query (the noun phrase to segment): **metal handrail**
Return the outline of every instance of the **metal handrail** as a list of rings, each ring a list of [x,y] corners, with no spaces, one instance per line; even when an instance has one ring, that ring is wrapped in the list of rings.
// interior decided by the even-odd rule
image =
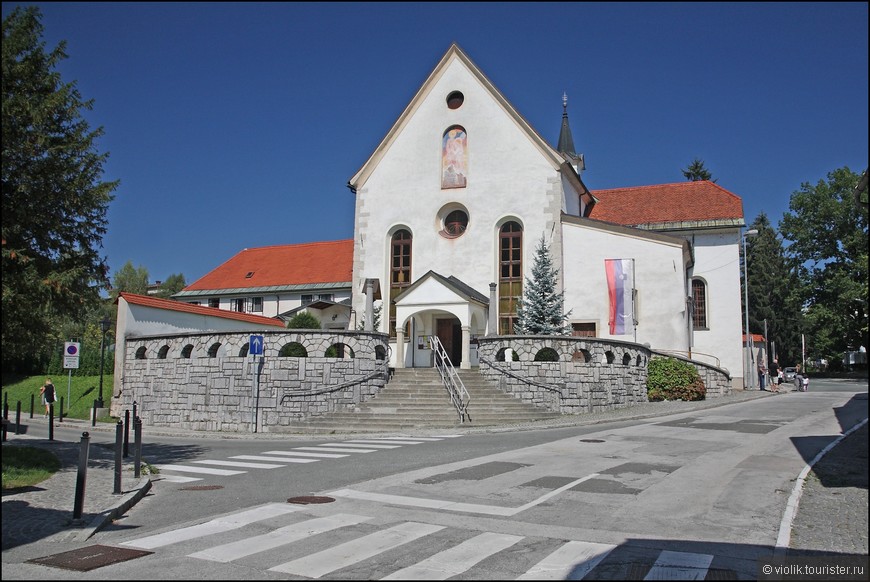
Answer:
[[[433,335],[428,338],[430,348],[434,355],[434,364],[441,377],[442,383],[450,395],[451,401],[458,412],[460,417],[460,422],[464,423],[466,419],[471,420],[467,410],[470,400],[469,394],[438,337]]]

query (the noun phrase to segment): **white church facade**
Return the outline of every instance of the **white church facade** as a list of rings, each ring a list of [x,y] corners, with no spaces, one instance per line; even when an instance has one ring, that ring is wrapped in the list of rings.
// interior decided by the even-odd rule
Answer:
[[[229,289],[216,286],[213,272],[174,297],[187,303],[220,296],[242,297],[259,293],[262,315],[280,314],[292,304],[269,305],[277,285],[286,290],[328,290],[336,301],[322,305],[349,329],[371,324],[372,305],[382,305],[378,330],[390,335],[390,365],[398,368],[432,366],[428,337],[438,336],[457,368],[477,367],[476,340],[486,335],[511,335],[539,242],[544,240],[557,272],[573,334],[647,344],[654,350],[688,356],[730,371],[736,388],[742,385],[742,331],[739,253],[740,230],[744,225],[742,204],[738,196],[711,182],[691,182],[596,191],[583,183],[584,158],[575,153],[565,108],[558,147],[548,144],[457,45],[451,46],[374,151],[347,183],[355,198],[354,237],[333,249],[335,261],[352,262],[350,274],[345,268],[300,282],[271,277],[267,286],[256,287],[256,268],[240,266]],[[304,304],[294,297],[292,307]]]

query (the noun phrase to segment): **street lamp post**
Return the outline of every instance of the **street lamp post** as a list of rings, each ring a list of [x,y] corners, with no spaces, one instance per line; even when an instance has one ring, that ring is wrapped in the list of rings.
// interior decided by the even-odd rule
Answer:
[[[105,347],[105,337],[110,328],[112,323],[108,318],[105,318],[100,321],[100,327],[102,332],[101,347],[100,375],[99,388],[99,394],[96,408],[104,408],[103,391],[104,359]]]
[[[747,269],[746,237],[755,236],[759,233],[757,229],[752,229],[745,232],[742,237],[743,247],[744,269],[744,300],[745,316],[744,349],[744,387],[755,387],[754,376],[754,371],[752,365],[753,357],[750,338],[749,323],[748,283]]]

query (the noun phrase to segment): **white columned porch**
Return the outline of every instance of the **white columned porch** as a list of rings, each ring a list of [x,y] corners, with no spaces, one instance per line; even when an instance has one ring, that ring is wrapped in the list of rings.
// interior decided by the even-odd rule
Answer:
[[[404,328],[402,325],[401,327],[397,325],[396,330],[396,359],[395,366],[398,370],[398,368],[404,368]]]
[[[470,356],[470,326],[464,324],[461,328],[461,340],[462,344],[461,346],[462,360],[460,364],[460,369],[471,369]]]

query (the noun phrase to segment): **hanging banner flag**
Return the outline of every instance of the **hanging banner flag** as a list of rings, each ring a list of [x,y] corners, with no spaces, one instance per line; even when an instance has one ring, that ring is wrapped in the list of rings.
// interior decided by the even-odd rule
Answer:
[[[611,335],[619,335],[634,334],[634,307],[633,303],[634,281],[634,259],[605,259],[605,265],[609,298],[609,331]]]

